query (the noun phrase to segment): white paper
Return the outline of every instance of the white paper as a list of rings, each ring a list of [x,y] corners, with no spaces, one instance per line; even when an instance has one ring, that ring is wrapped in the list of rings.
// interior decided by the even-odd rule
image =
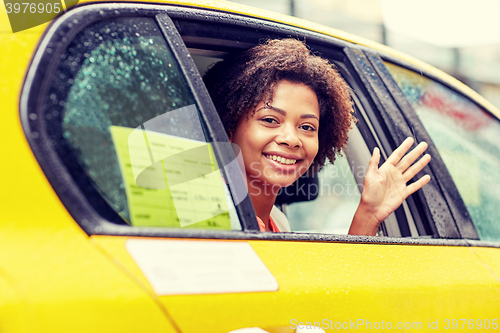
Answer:
[[[212,241],[168,240],[130,239],[126,243],[127,249],[155,291],[159,295],[230,293],[276,291],[279,287],[277,281],[253,249],[247,242],[231,241]]]

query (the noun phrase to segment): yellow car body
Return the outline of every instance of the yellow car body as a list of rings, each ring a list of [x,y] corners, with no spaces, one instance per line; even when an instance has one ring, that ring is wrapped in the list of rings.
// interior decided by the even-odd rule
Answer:
[[[451,329],[457,319],[459,329],[486,329],[486,319],[491,325],[488,330],[498,329],[500,317],[500,250],[498,242],[471,241],[462,236],[454,239],[351,237],[309,238],[308,233],[280,237],[238,231],[238,237],[209,235],[185,239],[181,233],[169,236],[90,234],[82,229],[54,189],[33,151],[22,123],[20,109],[30,67],[48,29],[66,16],[60,15],[55,21],[15,33],[11,32],[6,11],[0,12],[0,94],[2,102],[0,196],[0,332],[225,332],[248,327],[257,327],[269,332],[292,332],[303,326],[321,326],[324,330],[351,329],[366,330],[390,328],[400,331],[431,331]],[[165,295],[158,295],[126,247],[130,239],[157,241],[181,240],[193,243],[201,238],[208,242],[249,244],[280,286],[276,291]],[[223,1],[147,1],[140,4],[189,9],[193,12],[238,15],[298,28],[341,40],[385,54],[428,72],[498,117],[500,112],[480,96],[456,80],[432,67],[384,46],[314,23]],[[102,3],[106,6],[120,6],[115,3],[82,1],[75,8]],[[138,3],[130,1],[121,3],[131,7]]]

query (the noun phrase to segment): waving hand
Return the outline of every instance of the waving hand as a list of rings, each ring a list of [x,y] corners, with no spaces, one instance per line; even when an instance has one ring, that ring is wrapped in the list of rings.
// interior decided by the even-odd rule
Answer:
[[[408,196],[419,189],[430,181],[430,176],[426,175],[419,179],[415,182],[407,185],[407,182],[411,179],[428,164],[431,158],[429,154],[424,155],[420,160],[413,164],[424,152],[427,148],[427,144],[423,142],[406,154],[413,144],[413,138],[407,138],[389,157],[383,165],[378,167],[380,159],[380,152],[378,148],[375,149],[369,163],[363,186],[363,190],[360,203],[352,222],[349,234],[364,235],[375,235],[381,222],[385,220],[393,211],[397,209]]]

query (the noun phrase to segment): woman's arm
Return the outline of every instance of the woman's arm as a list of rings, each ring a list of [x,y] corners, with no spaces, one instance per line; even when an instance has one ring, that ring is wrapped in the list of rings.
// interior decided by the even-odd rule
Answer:
[[[407,182],[411,179],[428,164],[431,159],[429,154],[424,155],[419,161],[413,164],[424,152],[428,148],[425,142],[420,143],[417,147],[405,155],[415,141],[411,138],[407,138],[389,157],[385,163],[379,168],[380,152],[378,148],[375,148],[369,163],[367,173],[365,177],[360,203],[356,212],[349,230],[349,234],[356,235],[376,235],[380,223],[386,219],[393,211],[397,209],[408,196],[419,189],[430,181],[430,176],[426,175],[415,182],[407,186]]]

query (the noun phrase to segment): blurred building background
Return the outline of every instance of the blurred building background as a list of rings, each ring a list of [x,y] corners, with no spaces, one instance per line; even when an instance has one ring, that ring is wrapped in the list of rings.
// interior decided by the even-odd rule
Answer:
[[[452,75],[475,90],[500,109],[500,21],[497,16],[500,12],[500,1],[496,0],[231,0],[231,1],[294,16],[312,21],[376,41],[408,54],[432,65]]]

